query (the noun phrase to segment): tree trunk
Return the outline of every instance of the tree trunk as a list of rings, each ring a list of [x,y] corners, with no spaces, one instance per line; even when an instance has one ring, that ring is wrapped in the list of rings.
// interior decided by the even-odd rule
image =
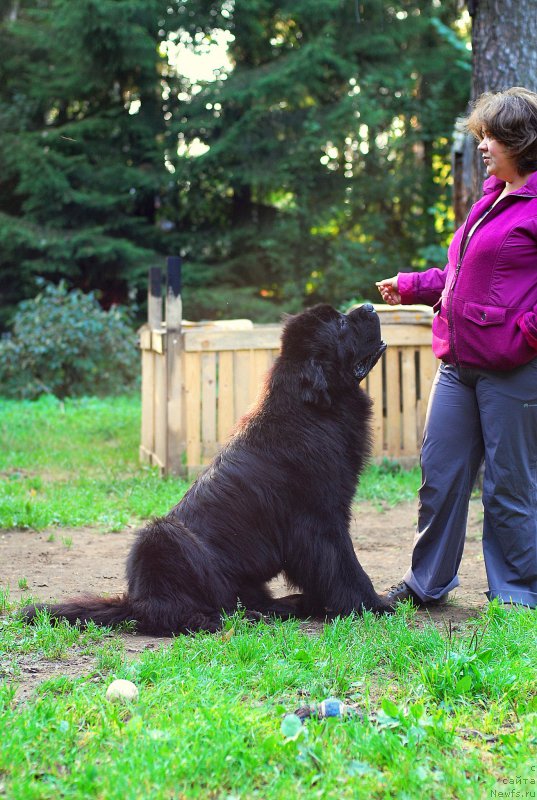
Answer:
[[[535,0],[474,0],[472,35],[473,61],[473,98],[486,91],[499,91],[514,86],[521,86],[537,91],[537,5]]]
[[[499,91],[514,86],[523,86],[537,92],[537,0],[473,0],[468,2],[468,8],[472,18],[472,40],[473,62],[472,101],[486,91]],[[481,196],[483,179],[487,176],[474,144],[472,157],[468,156],[469,138],[454,151],[455,212],[458,225],[462,222],[471,205]]]

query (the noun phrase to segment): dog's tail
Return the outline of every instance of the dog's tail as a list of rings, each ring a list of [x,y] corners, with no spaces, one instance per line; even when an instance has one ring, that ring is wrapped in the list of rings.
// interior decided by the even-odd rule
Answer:
[[[85,626],[90,622],[103,626],[112,626],[135,620],[132,606],[127,595],[110,598],[104,598],[90,595],[86,595],[60,604],[49,604],[45,603],[26,606],[21,610],[21,614],[27,622],[34,622],[40,611],[46,611],[51,618],[65,620],[73,625]]]

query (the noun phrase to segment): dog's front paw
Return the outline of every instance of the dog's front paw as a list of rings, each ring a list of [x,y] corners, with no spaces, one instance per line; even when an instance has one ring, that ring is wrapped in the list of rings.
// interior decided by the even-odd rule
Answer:
[[[374,614],[378,615],[391,614],[395,613],[395,604],[391,604],[388,602],[384,602],[370,609]]]
[[[254,610],[246,609],[244,612],[244,619],[251,623],[258,623],[267,620],[266,616],[259,612]]]

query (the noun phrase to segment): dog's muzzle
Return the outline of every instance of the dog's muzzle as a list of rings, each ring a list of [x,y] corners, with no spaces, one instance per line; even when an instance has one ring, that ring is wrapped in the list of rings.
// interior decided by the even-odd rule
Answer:
[[[361,360],[354,368],[354,375],[358,380],[360,382],[366,377],[381,357],[387,348],[386,342],[381,341],[379,347],[375,352]]]

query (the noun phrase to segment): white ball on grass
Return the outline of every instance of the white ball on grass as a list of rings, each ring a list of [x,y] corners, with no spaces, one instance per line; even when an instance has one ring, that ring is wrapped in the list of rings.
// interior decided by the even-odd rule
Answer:
[[[110,684],[106,692],[106,699],[111,702],[133,702],[137,700],[139,695],[139,692],[135,684],[130,681],[122,679],[117,679]]]

